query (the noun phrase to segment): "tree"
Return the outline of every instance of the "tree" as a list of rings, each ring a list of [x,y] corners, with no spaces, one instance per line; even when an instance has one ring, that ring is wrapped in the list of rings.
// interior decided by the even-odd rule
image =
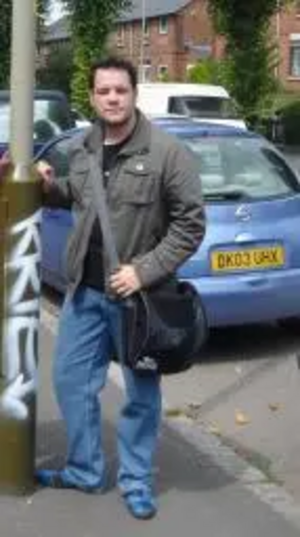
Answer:
[[[225,60],[216,60],[212,58],[199,59],[188,71],[187,74],[187,78],[188,82],[196,83],[213,84],[219,84],[223,85],[226,84],[226,64]]]
[[[36,73],[36,83],[38,88],[45,89],[56,89],[64,92],[69,98],[71,95],[72,61],[73,54],[72,53],[71,46],[62,46],[59,55],[55,49],[48,55],[46,64],[39,68]]]
[[[2,0],[0,3],[0,63],[1,67],[0,72],[0,87],[2,88],[7,87],[9,79],[10,71],[10,50],[11,30],[12,8],[12,0]]]
[[[117,17],[121,11],[129,7],[131,4],[130,0],[61,0],[62,4],[68,11],[70,15],[73,55],[73,62],[74,68],[72,82],[72,102],[76,108],[86,115],[90,115],[90,107],[87,89],[87,81],[90,64],[96,59],[103,57],[106,51],[107,38],[114,27]]]
[[[271,20],[278,10],[290,3],[286,0],[209,0],[209,8],[213,18],[217,32],[225,37],[226,45],[227,71],[227,84],[245,117],[252,118],[257,116],[259,112],[269,106],[277,86],[277,81],[275,75],[275,67],[278,62],[278,56],[276,52],[276,44],[272,42],[270,31]]]
[[[10,72],[10,60],[11,40],[12,18],[12,10],[13,0],[1,0],[0,3],[0,67],[1,65],[0,74],[0,88],[6,88],[9,86]],[[50,3],[49,0],[36,0],[36,9],[38,17],[38,27],[42,24],[43,18],[42,18],[48,11]]]

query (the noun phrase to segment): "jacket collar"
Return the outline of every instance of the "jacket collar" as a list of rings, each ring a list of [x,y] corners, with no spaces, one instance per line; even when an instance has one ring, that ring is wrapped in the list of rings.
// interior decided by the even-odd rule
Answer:
[[[129,138],[120,151],[120,154],[127,156],[144,153],[149,151],[151,135],[151,125],[148,119],[136,108],[136,118],[137,116],[136,124]],[[85,144],[89,151],[96,153],[102,152],[104,131],[102,121],[97,119],[93,126],[86,135]]]

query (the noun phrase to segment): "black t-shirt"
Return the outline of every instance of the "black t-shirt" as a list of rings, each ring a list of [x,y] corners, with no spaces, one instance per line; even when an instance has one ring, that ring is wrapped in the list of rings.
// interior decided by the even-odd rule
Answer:
[[[104,272],[102,252],[102,235],[98,217],[97,217],[94,223],[84,264],[84,271],[82,280],[82,284],[96,289],[100,291],[104,291]],[[116,158],[121,148],[125,144],[125,140],[118,144],[108,144],[103,146],[103,170],[104,186],[107,186],[109,179],[111,170],[112,170],[115,164]]]

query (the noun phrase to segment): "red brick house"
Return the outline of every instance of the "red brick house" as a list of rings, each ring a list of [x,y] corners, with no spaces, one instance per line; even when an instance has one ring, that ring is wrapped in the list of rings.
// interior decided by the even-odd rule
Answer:
[[[136,65],[140,67],[140,71],[146,80],[156,80],[166,75],[173,80],[179,80],[184,78],[188,66],[192,64],[201,56],[214,55],[215,38],[205,0],[135,0],[133,9],[125,14],[119,19],[116,32],[111,38],[111,44],[119,53],[131,58]]]
[[[207,0],[133,0],[133,7],[118,19],[115,30],[111,36],[109,42],[110,48],[132,60],[139,69],[141,79],[153,81],[166,76],[172,80],[183,80],[188,68],[200,58],[210,56],[214,58],[221,58],[223,50],[223,40],[214,32],[208,12],[207,5]],[[278,40],[280,63],[277,69],[277,73],[284,86],[288,89],[300,91],[300,0],[294,6],[276,15],[272,24],[272,32],[274,39]],[[49,27],[43,40],[44,53],[52,46],[67,43],[69,36],[68,22],[66,17]]]
[[[277,75],[287,89],[296,91],[300,91],[300,1],[296,1],[294,6],[287,9],[276,16],[273,22],[274,35],[280,44],[279,51],[280,62],[277,71]]]

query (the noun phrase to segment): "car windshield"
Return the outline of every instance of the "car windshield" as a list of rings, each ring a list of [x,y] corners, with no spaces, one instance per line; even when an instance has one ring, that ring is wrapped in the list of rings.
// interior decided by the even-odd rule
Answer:
[[[239,116],[232,100],[228,98],[215,97],[195,96],[189,96],[183,98],[186,109],[188,115],[192,117],[202,118],[235,119]]]
[[[267,145],[263,145],[260,140],[256,139],[229,137],[193,138],[181,136],[184,142],[196,157],[199,165],[199,174],[202,184],[203,192],[206,199],[227,200],[258,199],[285,196],[299,190],[297,178],[281,157]]]
[[[59,100],[51,99],[36,99],[34,103],[34,114],[33,137],[35,141],[44,142],[52,138],[54,135],[59,134],[68,127],[67,120],[62,106]],[[10,103],[6,100],[0,100],[0,142],[5,144],[9,142],[10,128]]]
[[[0,143],[8,143],[9,139],[10,119],[10,107],[8,103],[0,102]]]

